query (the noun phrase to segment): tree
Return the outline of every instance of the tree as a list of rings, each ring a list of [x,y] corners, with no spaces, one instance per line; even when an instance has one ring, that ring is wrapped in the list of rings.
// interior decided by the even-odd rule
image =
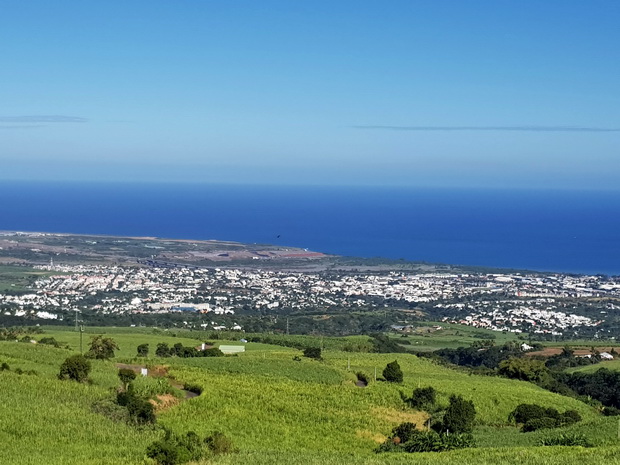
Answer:
[[[389,382],[402,383],[403,379],[403,374],[401,368],[396,360],[387,364],[382,373],[385,380]]]
[[[149,353],[149,344],[147,343],[143,344],[138,345],[137,350],[137,356],[140,357],[147,357]]]
[[[114,357],[114,351],[119,349],[119,348],[113,339],[105,337],[105,338],[101,335],[92,338],[91,344],[89,350],[86,354],[87,358],[102,359],[109,359]]]
[[[182,344],[183,343],[176,343],[171,350],[171,355],[176,355],[174,356],[181,357],[183,354],[184,348]]]
[[[155,354],[159,357],[167,357],[171,356],[170,349],[167,343],[158,343],[157,346]]]
[[[91,369],[91,363],[82,355],[74,355],[69,357],[62,363],[58,377],[59,379],[64,380],[68,379],[77,381],[78,382],[82,382],[86,381]]]
[[[118,376],[120,380],[123,385],[123,389],[126,390],[129,383],[131,383],[136,378],[136,374],[133,370],[126,368],[121,368],[118,372]]]
[[[443,419],[443,430],[452,433],[469,433],[473,430],[473,425],[476,413],[474,405],[472,401],[464,400],[462,396],[451,395],[450,402]]]

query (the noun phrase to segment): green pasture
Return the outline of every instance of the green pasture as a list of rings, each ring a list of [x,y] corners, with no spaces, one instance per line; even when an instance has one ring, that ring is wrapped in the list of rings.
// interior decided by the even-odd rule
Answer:
[[[0,292],[7,291],[25,291],[36,279],[54,274],[60,274],[35,269],[31,267],[27,267],[6,265],[0,265]]]

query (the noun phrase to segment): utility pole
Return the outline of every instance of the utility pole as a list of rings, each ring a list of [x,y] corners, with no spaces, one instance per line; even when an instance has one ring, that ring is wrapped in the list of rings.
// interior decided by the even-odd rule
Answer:
[[[374,380],[376,383],[377,379],[377,368],[375,365],[374,372]]]
[[[80,353],[83,354],[83,336],[84,328],[82,324],[80,327]]]
[[[286,334],[289,335],[289,319],[287,316],[286,321]]]
[[[76,332],[79,331],[78,324],[78,314],[80,311],[76,309],[75,310],[75,330]]]

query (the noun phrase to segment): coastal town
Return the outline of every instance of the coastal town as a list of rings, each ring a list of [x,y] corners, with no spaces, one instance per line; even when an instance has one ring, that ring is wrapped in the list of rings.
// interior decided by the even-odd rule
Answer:
[[[3,315],[22,317],[34,321],[70,319],[75,311],[96,313],[101,315],[174,313],[222,315],[245,315],[287,312],[321,311],[400,310],[412,315],[425,313],[435,319],[499,331],[539,333],[557,335],[577,333],[585,328],[596,329],[620,306],[620,278],[555,274],[491,273],[416,273],[394,272],[378,273],[332,272],[307,273],[281,271],[209,268],[49,264],[35,267],[47,274],[37,280],[26,293],[0,293],[0,310]],[[244,329],[235,322],[224,325],[204,323],[211,329]]]

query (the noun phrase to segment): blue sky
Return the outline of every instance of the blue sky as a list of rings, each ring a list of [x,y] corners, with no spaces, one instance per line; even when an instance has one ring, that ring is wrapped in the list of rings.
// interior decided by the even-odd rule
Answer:
[[[620,166],[620,2],[592,0],[480,1],[216,1],[4,1],[0,20],[0,179],[203,182],[286,184],[333,184],[485,187],[618,188]]]

